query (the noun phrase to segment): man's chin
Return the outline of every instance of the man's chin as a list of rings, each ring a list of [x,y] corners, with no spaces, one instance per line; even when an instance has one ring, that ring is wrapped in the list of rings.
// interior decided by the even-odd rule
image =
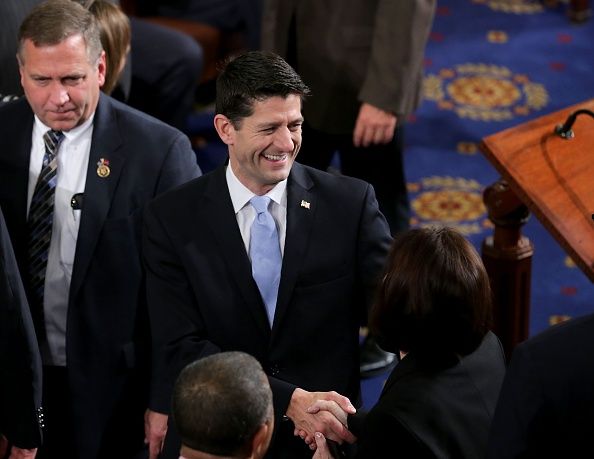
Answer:
[[[71,117],[55,117],[45,120],[44,123],[52,129],[59,131],[68,131],[76,127],[78,123],[78,119]]]

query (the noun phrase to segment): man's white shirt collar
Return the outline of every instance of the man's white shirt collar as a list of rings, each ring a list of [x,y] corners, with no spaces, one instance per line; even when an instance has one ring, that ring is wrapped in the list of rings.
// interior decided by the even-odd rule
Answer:
[[[87,120],[80,125],[68,131],[63,131],[66,140],[77,142],[76,141],[92,126],[95,113],[93,113]],[[34,129],[38,132],[43,136],[47,131],[52,129],[48,126],[46,126],[36,115],[34,116],[35,122]]]
[[[235,214],[237,214],[250,200],[255,194],[241,183],[234,173],[230,163],[229,163],[226,169],[226,178]],[[286,194],[287,178],[275,185],[275,187],[265,194],[277,204],[286,208]]]

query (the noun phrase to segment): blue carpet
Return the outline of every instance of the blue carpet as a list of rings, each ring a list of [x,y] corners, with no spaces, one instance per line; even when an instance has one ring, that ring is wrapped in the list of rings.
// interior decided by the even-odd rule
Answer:
[[[565,14],[567,8],[565,4],[553,9],[543,7],[541,2],[525,0],[440,0],[425,58],[425,101],[407,124],[405,166],[413,212],[412,225],[445,224],[459,228],[479,249],[483,239],[493,231],[482,203],[482,190],[498,178],[498,174],[478,150],[478,144],[483,137],[577,103],[594,98],[594,19],[582,25],[571,24]],[[561,320],[594,312],[594,288],[588,279],[571,261],[558,244],[535,218],[531,217],[523,232],[535,245],[532,277],[530,335],[534,334]],[[208,170],[225,160],[226,149],[211,136],[207,132],[198,156],[203,169]],[[376,402],[387,374],[362,381],[364,403],[367,408]]]
[[[417,226],[444,223],[457,227],[480,249],[481,242],[493,231],[482,203],[482,190],[500,177],[478,149],[478,144],[483,137],[577,103],[594,98],[594,21],[579,25],[571,24],[565,15],[567,4],[550,10],[537,1],[497,0],[439,0],[439,6],[426,52],[425,67],[425,100],[408,124],[406,143],[405,168],[413,211],[413,224]],[[522,231],[535,245],[532,270],[530,334],[534,334],[561,320],[594,312],[594,287],[536,218],[532,217]],[[376,401],[387,374],[362,381],[364,404],[369,407]]]

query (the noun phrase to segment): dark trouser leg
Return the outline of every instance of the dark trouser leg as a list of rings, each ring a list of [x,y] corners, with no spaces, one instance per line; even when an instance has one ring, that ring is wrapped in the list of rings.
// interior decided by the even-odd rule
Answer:
[[[388,221],[392,234],[405,230],[409,227],[410,212],[402,159],[403,143],[403,127],[399,126],[392,141],[384,145],[376,145],[365,148],[356,148],[351,144],[341,149],[341,161],[343,174],[363,179],[373,185],[380,209]]]

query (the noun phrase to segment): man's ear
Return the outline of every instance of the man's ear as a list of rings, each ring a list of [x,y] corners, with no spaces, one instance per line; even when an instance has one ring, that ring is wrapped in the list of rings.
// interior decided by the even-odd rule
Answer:
[[[273,420],[269,419],[263,424],[259,428],[252,438],[251,445],[252,449],[250,457],[252,459],[260,459],[264,457],[267,451],[271,441],[274,424]]]
[[[98,79],[99,87],[103,87],[105,83],[107,68],[106,59],[106,55],[105,51],[102,51],[97,64],[98,74]]]
[[[223,142],[227,145],[231,145],[234,143],[235,135],[235,129],[231,121],[225,116],[221,114],[216,114],[214,118],[214,126],[219,136]]]

